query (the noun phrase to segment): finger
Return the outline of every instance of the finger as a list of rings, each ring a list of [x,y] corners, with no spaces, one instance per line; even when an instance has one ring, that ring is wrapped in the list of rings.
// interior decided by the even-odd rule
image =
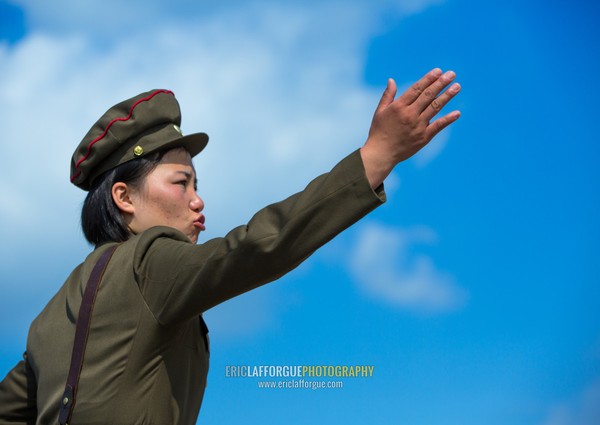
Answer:
[[[384,110],[389,104],[393,102],[397,91],[397,87],[395,82],[392,78],[388,78],[387,85],[382,96],[378,105],[376,111]]]
[[[435,100],[439,93],[453,81],[456,75],[453,71],[447,71],[442,75],[433,83],[423,91],[419,97],[415,100],[414,105],[416,105],[419,111],[422,112],[431,105],[431,103]]]
[[[461,116],[460,111],[457,110],[437,119],[428,126],[426,130],[426,136],[427,140],[430,140],[438,134],[442,130],[457,120]]]
[[[423,92],[426,89],[439,78],[442,73],[441,69],[435,68],[426,74],[418,81],[411,86],[407,91],[402,94],[399,98],[404,104],[409,105],[413,103]]]
[[[429,122],[434,116],[438,114],[443,107],[460,91],[461,87],[458,83],[453,83],[447,90],[437,97],[430,102],[429,106],[425,109],[421,115],[424,118]]]

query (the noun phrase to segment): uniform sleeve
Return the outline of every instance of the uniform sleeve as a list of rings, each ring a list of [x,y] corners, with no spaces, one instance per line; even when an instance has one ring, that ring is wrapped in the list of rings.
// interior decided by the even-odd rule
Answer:
[[[235,228],[222,238],[217,238],[200,245],[186,243],[186,237],[165,228],[155,228],[143,235],[136,249],[134,264],[137,281],[150,309],[160,323],[167,324],[190,318],[226,300],[278,278],[293,269],[317,249],[385,201],[383,186],[374,192],[367,181],[359,151],[355,151],[341,162],[330,172],[315,179],[302,191],[281,202],[270,205],[254,215],[247,225]]]
[[[36,397],[36,382],[33,372],[27,363],[25,355],[25,360],[20,361],[6,376],[0,383],[0,425],[17,424],[27,425],[31,424],[35,424],[37,416]]]

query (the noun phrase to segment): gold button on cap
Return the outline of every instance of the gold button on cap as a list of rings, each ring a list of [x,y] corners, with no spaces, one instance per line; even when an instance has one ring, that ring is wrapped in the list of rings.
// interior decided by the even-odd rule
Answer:
[[[66,396],[63,400],[63,404],[66,405],[68,404],[69,400],[68,396],[67,398]]]
[[[179,134],[183,136],[183,135],[182,131],[178,125],[174,124],[173,127]]]
[[[144,152],[143,148],[139,145],[135,147],[133,151],[135,156],[139,156],[143,154]]]

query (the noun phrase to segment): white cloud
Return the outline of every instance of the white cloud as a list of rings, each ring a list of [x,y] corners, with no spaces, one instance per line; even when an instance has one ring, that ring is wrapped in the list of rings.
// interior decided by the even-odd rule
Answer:
[[[597,379],[572,399],[554,407],[549,414],[547,419],[543,423],[543,425],[596,425],[600,423],[600,379]]]
[[[436,234],[429,227],[415,227],[404,229],[368,222],[361,225],[358,238],[350,258],[350,266],[359,285],[366,294],[374,298],[399,307],[422,313],[438,313],[457,309],[465,303],[467,295],[465,291],[454,283],[454,279],[449,273],[438,270],[431,257],[419,252],[417,248],[420,245],[429,245],[436,242]]]
[[[328,21],[333,32],[339,28],[338,19],[344,19],[344,9],[353,9],[361,11],[360,19],[353,22],[358,25],[367,23],[371,17],[383,14],[389,18],[391,14],[402,16],[421,12],[431,5],[441,4],[445,0],[330,0],[325,2],[321,0],[305,0],[301,2],[291,2],[284,0],[228,0],[224,2],[193,1],[187,0],[172,0],[168,2],[157,0],[130,0],[126,2],[113,0],[78,2],[71,0],[55,0],[44,2],[33,0],[11,0],[25,9],[29,26],[53,33],[65,33],[83,30],[97,37],[113,39],[122,39],[123,35],[141,31],[150,32],[163,22],[192,20],[196,17],[203,16],[211,19],[225,11],[240,11],[245,14],[252,10],[265,14],[271,9],[279,9],[283,8],[323,12],[323,7],[329,8],[332,13],[320,14],[321,19]],[[244,21],[249,25],[253,25],[252,19]],[[236,26],[239,22],[232,21]]]

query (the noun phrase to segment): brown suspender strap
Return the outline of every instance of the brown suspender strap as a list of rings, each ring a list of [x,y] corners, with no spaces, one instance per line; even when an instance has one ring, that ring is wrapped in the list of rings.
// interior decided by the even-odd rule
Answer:
[[[75,405],[75,398],[79,379],[83,363],[85,350],[93,308],[100,282],[109,261],[118,245],[115,245],[104,252],[95,265],[91,273],[84,292],[76,324],[76,329],[69,372],[64,393],[61,402],[59,417],[59,425],[67,425],[70,420],[73,409]]]

